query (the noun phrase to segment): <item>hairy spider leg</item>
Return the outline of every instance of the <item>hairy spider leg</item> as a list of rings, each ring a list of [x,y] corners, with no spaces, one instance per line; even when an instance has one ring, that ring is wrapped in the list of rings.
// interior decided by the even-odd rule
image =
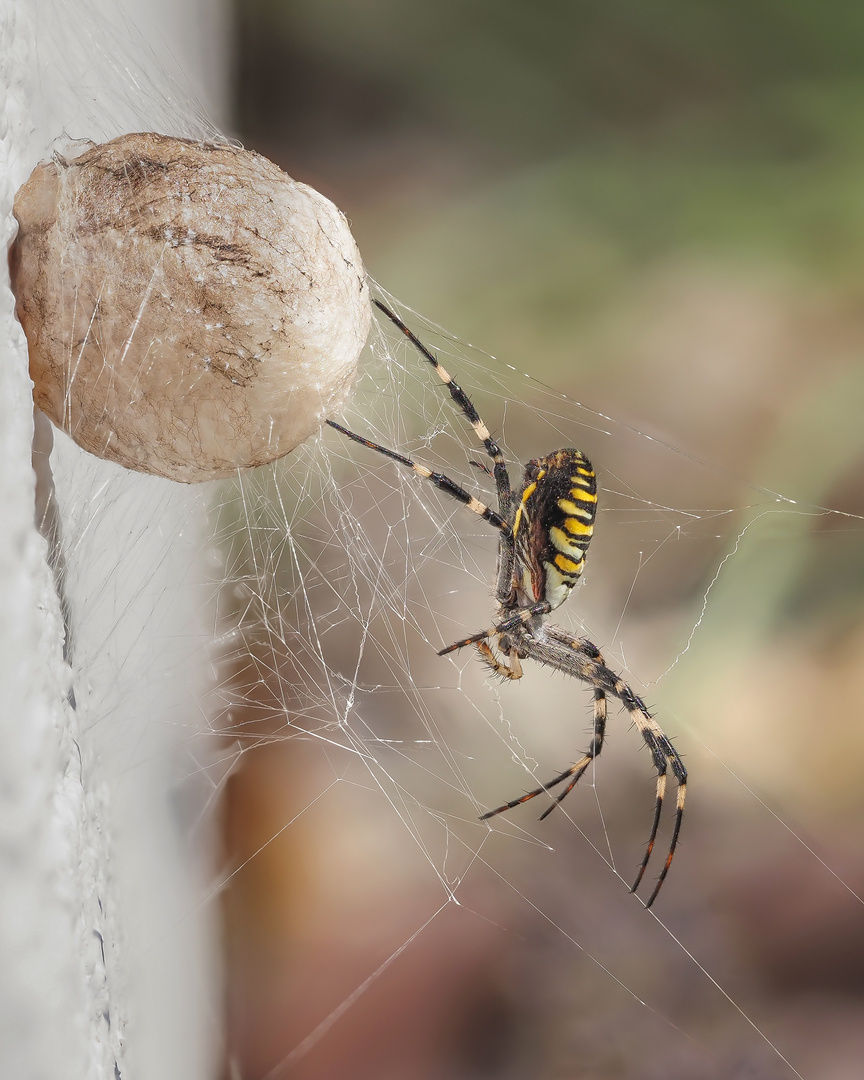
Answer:
[[[475,642],[480,660],[496,674],[510,680],[517,680],[523,677],[523,671],[518,655],[511,649],[507,662],[503,662],[497,658],[486,641]]]
[[[374,303],[390,321],[400,329],[432,367],[447,387],[453,401],[467,418],[493,462],[492,470],[477,462],[470,463],[490,474],[495,479],[499,510],[497,514],[443,474],[433,472],[404,456],[368,440],[329,420],[328,424],[359,443],[409,467],[444,491],[463,502],[473,511],[498,528],[501,534],[499,545],[499,563],[495,595],[501,602],[510,596],[515,555],[515,540],[512,528],[505,518],[509,515],[512,498],[510,478],[503,455],[469,397],[429,350],[392,310],[375,298]],[[454,649],[466,644],[479,642],[488,634],[482,634],[450,647]]]
[[[503,454],[468,395],[439,362],[437,358],[404,323],[395,313],[379,300],[373,299],[374,304],[395,326],[401,330],[426,361],[430,363],[441,380],[446,386],[454,403],[465,415],[493,463],[492,475],[495,482],[498,504],[498,513],[502,518],[509,519],[512,500],[511,480]],[[502,532],[499,543],[498,566],[495,594],[500,603],[510,595],[515,557],[515,544],[512,533]]]

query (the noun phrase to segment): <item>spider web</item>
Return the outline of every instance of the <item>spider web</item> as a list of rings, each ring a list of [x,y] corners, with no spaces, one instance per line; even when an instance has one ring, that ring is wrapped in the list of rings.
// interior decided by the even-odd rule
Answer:
[[[590,733],[589,693],[579,683],[527,664],[522,682],[498,686],[466,651],[452,660],[436,657],[438,647],[489,623],[497,537],[493,530],[409,471],[328,431],[288,462],[242,477],[218,499],[219,545],[231,553],[221,610],[232,630],[223,657],[234,676],[220,686],[220,729],[235,740],[241,755],[263,742],[309,743],[318,753],[303,753],[303,794],[291,814],[310,809],[324,796],[339,809],[321,834],[331,885],[371,870],[353,830],[365,814],[389,840],[385,859],[403,866],[401,886],[422,890],[432,911],[376,970],[320,1020],[267,1075],[308,1075],[315,1075],[314,1050],[345,1011],[422,934],[458,907],[467,921],[497,922],[497,931],[548,934],[547,962],[581,972],[576,982],[625,1009],[632,1031],[667,1043],[657,1074],[673,1063],[727,1076],[733,1057],[763,1075],[802,1075],[772,1037],[771,1026],[739,1001],[734,979],[747,986],[746,963],[737,971],[697,933],[689,942],[664,926],[665,906],[696,910],[707,901],[698,886],[735,892],[759,846],[745,839],[749,830],[772,833],[770,798],[752,761],[712,749],[704,685],[724,695],[726,708],[740,708],[737,678],[721,688],[723,671],[752,680],[742,655],[755,628],[737,626],[734,641],[723,640],[722,608],[762,576],[772,610],[784,582],[794,581],[811,540],[860,531],[860,519],[760,489],[545,387],[527,375],[448,338],[413,313],[403,315],[471,395],[511,462],[575,443],[600,467],[601,509],[585,583],[553,617],[568,629],[600,643],[609,662],[647,699],[686,757],[699,794],[685,820],[684,844],[658,905],[656,924],[627,893],[650,822],[651,770],[638,736],[612,709],[609,747],[553,819],[537,825],[542,799],[485,825],[481,812],[542,782],[583,751]],[[468,426],[409,344],[378,327],[345,420],[351,429],[449,474],[493,502],[493,481],[470,465],[480,456]],[[704,585],[690,588],[675,615],[651,616],[656,584],[695,567],[708,571]],[[797,841],[801,874],[833,872],[796,834],[800,822],[783,808],[772,823]],[[543,977],[561,995],[551,1010],[585,1010],[567,979]],[[683,508],[663,497],[670,475],[704,500]],[[700,1001],[698,1022],[688,1024],[675,1004],[682,985]],[[719,844],[725,861],[720,878],[706,870],[705,844]],[[732,834],[719,841],[711,810],[728,822],[734,806]],[[713,502],[711,493],[733,488],[736,502]],[[838,875],[833,882],[855,905],[861,901]],[[709,1016],[715,1034],[705,1039],[696,1030]],[[639,480],[627,480],[637,456]],[[713,677],[698,669],[717,663]]]
[[[281,463],[190,492],[89,461],[58,435],[52,460],[60,517],[62,586],[70,604],[77,686],[87,685],[91,735],[123,702],[125,725],[100,744],[104,769],[125,780],[168,751],[151,733],[171,731],[183,747],[174,795],[192,838],[210,810],[229,814],[245,774],[260,791],[261,818],[234,839],[205,899],[187,899],[189,916],[223,901],[234,924],[255,915],[275,959],[256,975],[248,933],[228,969],[243,995],[260,982],[248,1046],[236,1049],[235,1076],[327,1076],[344,1043],[353,1049],[355,1075],[382,1075],[381,1052],[406,1037],[431,1049],[448,1032],[447,1075],[570,1075],[577,1059],[585,1075],[654,1077],[676,1069],[698,1076],[822,1077],[829,1052],[837,1074],[861,1057],[851,994],[815,993],[783,952],[813,928],[806,903],[828,893],[847,948],[861,938],[861,884],[849,851],[861,807],[834,795],[862,758],[848,673],[857,654],[848,642],[839,658],[819,631],[819,598],[862,530],[859,513],[820,505],[850,454],[856,376],[837,376],[820,400],[803,404],[756,481],[693,455],[544,385],[535,375],[481,353],[400,307],[407,322],[465,388],[504,449],[514,482],[527,458],[576,444],[599,469],[601,508],[584,582],[553,620],[588,637],[646,700],[687,761],[692,786],[680,851],[652,913],[627,893],[650,826],[654,774],[640,739],[613,706],[605,751],[554,815],[538,826],[543,799],[484,824],[478,814],[550,777],[583,751],[590,734],[590,693],[579,683],[529,664],[520,683],[500,686],[468,653],[439,659],[437,649],[490,623],[496,532],[414,475],[328,430]],[[350,429],[446,472],[490,502],[493,484],[469,463],[483,458],[469,427],[411,346],[387,327],[376,326],[345,420]],[[189,134],[202,130],[185,110],[150,88],[153,108],[132,107],[147,126]],[[213,612],[210,627],[175,619],[178,550],[200,610]],[[180,949],[189,926],[182,921],[152,930],[164,948]],[[283,908],[296,929],[289,948],[266,937]],[[122,620],[96,616],[93,599],[117,591]],[[207,692],[186,671],[212,657],[214,682]],[[277,849],[278,876],[248,885]],[[843,768],[824,746],[829,725],[833,744],[850,748]],[[809,455],[807,442],[831,423],[834,434]],[[152,684],[166,690],[173,707],[150,702]],[[121,69],[116,76],[131,101],[132,83]]]

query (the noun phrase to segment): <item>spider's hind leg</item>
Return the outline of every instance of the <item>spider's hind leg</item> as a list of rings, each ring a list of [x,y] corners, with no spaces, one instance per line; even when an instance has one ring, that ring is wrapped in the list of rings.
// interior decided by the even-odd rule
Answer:
[[[588,639],[573,637],[554,625],[544,624],[543,635],[525,634],[520,641],[521,652],[528,657],[589,684],[597,690],[620,700],[650,751],[657,775],[654,812],[650,835],[639,871],[631,891],[635,891],[640,885],[654,848],[665,798],[668,772],[670,768],[677,784],[676,812],[665,862],[654,888],[646,903],[647,908],[653,904],[666,877],[677,847],[683,816],[686,792],[687,772],[680,755],[639,696],[635,694],[623,679],[607,666],[599,650]],[[564,773],[552,783],[562,783],[569,773]],[[524,798],[501,808],[506,809],[521,802]],[[584,760],[573,767],[576,772],[582,766]],[[529,797],[546,789],[542,788]]]
[[[589,765],[601,752],[605,735],[607,712],[607,700],[603,689],[594,688],[594,733],[590,746],[581,760],[571,767],[572,778],[569,783],[561,793],[557,795],[552,805],[541,815],[540,820],[544,820],[567,795],[575,786]]]
[[[636,707],[631,708],[622,696],[622,701],[651,752],[657,773],[654,816],[648,842],[637,876],[630,891],[636,892],[643,878],[655,844],[666,792],[668,771],[670,767],[677,783],[676,807],[671,839],[666,859],[654,888],[646,903],[646,907],[651,907],[666,877],[677,847],[686,799],[687,771],[676,749],[637,696],[631,694]]]
[[[678,752],[639,696],[635,694],[620,677],[605,669],[616,680],[612,692],[622,702],[630,717],[651,752],[657,775],[654,812],[650,834],[639,870],[630,891],[635,892],[639,888],[654,848],[666,795],[668,771],[670,767],[677,784],[676,811],[667,856],[653,890],[645,904],[646,908],[650,908],[658,895],[672,862],[677,847],[683,816],[686,795],[687,771]]]

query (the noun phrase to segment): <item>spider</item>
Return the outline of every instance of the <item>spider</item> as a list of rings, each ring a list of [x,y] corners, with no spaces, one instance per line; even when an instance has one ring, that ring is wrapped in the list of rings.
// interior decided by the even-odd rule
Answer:
[[[493,478],[497,492],[497,511],[486,505],[449,477],[369,440],[328,419],[326,423],[354,441],[408,467],[460,502],[500,532],[495,596],[498,608],[493,625],[439,650],[440,656],[474,645],[481,659],[495,674],[514,681],[523,675],[522,660],[530,659],[577,678],[593,688],[593,736],[587,750],[576,762],[546,783],[481,815],[484,821],[564,785],[541,816],[541,821],[567,796],[603,748],[607,717],[607,695],[620,700],[650,751],[657,775],[653,820],[647,846],[631,892],[639,889],[656,841],[670,767],[677,784],[676,812],[667,857],[646,906],[651,907],[666,877],[677,846],[684,810],[687,773],[679,754],[639,696],[605,662],[599,649],[589,639],[575,637],[545,619],[566,600],[583,572],[585,556],[592,535],[597,505],[597,482],[592,465],[580,451],[568,447],[526,463],[520,488],[514,493],[504,456],[469,398],[428,349],[393,311],[375,299],[376,306],[407,338],[433,368],[473,428],[493,465],[470,462]]]

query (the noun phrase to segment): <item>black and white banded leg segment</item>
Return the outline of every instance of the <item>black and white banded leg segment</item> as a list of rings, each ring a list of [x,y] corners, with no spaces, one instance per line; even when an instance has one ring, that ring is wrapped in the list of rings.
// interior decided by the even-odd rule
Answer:
[[[677,784],[676,805],[672,834],[665,861],[646,906],[650,907],[655,899],[669,870],[677,845],[683,816],[686,793],[687,771],[678,753],[662,730],[638,698],[641,707],[633,711],[627,709],[651,751],[657,773],[657,780],[654,817],[646,850],[636,878],[630,892],[636,892],[642,880],[654,847],[666,792],[668,770],[670,767]]]
[[[454,403],[465,415],[493,463],[492,475],[495,479],[500,513],[505,516],[510,509],[511,493],[510,480],[503,454],[467,394],[443,367],[435,356],[416,336],[395,313],[375,298],[373,302],[379,309],[411,342],[418,351],[433,367],[436,373],[447,388]]]
[[[493,463],[492,470],[476,462],[472,463],[491,475],[495,481],[498,507],[497,513],[484,504],[444,474],[435,472],[392,450],[366,439],[329,419],[327,424],[357,442],[411,468],[419,475],[464,504],[499,530],[499,563],[496,592],[499,602],[504,602],[510,593],[515,555],[515,545],[512,530],[506,520],[509,514],[512,498],[510,477],[502,451],[491,435],[468,395],[442,366],[434,355],[416,336],[397,315],[376,298],[374,303],[387,318],[401,330],[436,373],[447,388],[454,403],[466,417]]]
[[[352,440],[397,462],[410,468],[417,474],[465,505],[467,509],[481,517],[506,535],[512,536],[511,528],[504,518],[474,496],[463,487],[444,474],[433,470],[409,458],[361,436],[328,418],[327,424]]]

